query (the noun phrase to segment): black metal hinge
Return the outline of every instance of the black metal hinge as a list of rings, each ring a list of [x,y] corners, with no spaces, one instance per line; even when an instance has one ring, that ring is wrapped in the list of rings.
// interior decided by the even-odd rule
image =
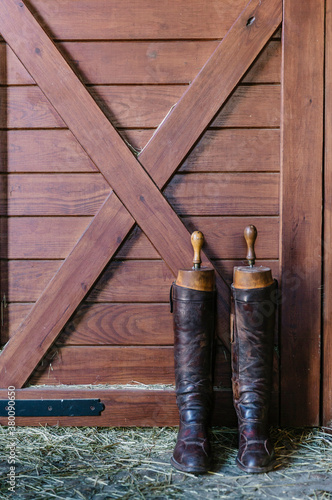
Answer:
[[[99,401],[101,399],[64,399],[42,400],[27,400],[15,400],[15,404],[6,400],[0,400],[0,417],[6,417],[10,415],[15,415],[15,417],[37,417],[54,416],[58,417],[63,416],[73,417],[80,416],[100,416],[102,411],[105,409],[105,405]]]

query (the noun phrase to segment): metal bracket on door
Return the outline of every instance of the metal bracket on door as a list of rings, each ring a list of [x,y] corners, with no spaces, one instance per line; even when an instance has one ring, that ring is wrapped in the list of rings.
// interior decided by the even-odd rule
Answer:
[[[105,405],[98,399],[64,399],[42,400],[29,400],[18,400],[12,401],[4,400],[0,400],[0,417],[6,417],[15,415],[15,417],[37,417],[54,416],[58,417],[66,416],[70,417],[83,416],[100,416],[102,411],[105,409]]]

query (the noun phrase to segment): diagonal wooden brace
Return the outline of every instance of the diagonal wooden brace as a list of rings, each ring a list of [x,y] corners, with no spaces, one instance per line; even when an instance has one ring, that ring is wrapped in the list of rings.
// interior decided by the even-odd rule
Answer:
[[[158,189],[164,185],[247,69],[281,22],[281,0],[253,0],[248,5],[180,101],[153,137],[140,156],[140,161],[153,177],[154,182],[128,150],[123,141],[48,37],[21,0],[2,0],[3,13],[0,19],[0,31],[8,43],[90,157],[116,192],[109,195],[88,228],[44,291],[27,318],[23,322],[0,356],[0,378],[2,386],[14,385],[19,388],[23,385],[89,289],[136,221],[175,275],[179,268],[186,267],[191,260],[192,252],[187,230]],[[228,305],[229,291],[221,277],[217,274],[219,318],[219,330],[226,345],[228,344]],[[248,18],[253,18],[258,21],[247,26]],[[243,44],[243,52],[237,48]],[[238,64],[239,70],[231,66]]]

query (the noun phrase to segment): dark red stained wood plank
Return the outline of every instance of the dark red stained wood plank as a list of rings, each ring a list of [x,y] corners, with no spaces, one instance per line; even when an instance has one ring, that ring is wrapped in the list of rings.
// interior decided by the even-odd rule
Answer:
[[[177,103],[188,87],[180,85],[158,85],[154,86],[136,85],[116,86],[98,86],[90,89],[91,95],[115,127],[155,128],[159,125],[173,106]],[[256,86],[239,86],[212,123],[212,127],[278,127],[280,119],[280,85],[258,85]],[[0,117],[0,128],[46,128],[65,127],[64,122],[59,116],[38,87],[34,86],[20,86],[16,87],[0,88],[0,98],[7,100],[7,116]]]
[[[220,41],[172,41],[164,42],[158,41],[138,42],[67,42],[56,45],[82,77],[85,83],[94,84],[183,84],[190,83],[203,66],[217,46]],[[280,41],[271,41],[263,51],[246,76],[243,81],[253,83],[271,83],[280,82],[280,64],[281,46]],[[0,52],[2,56],[3,68],[0,61],[0,84],[33,84],[34,81],[22,64],[9,47],[0,42]]]
[[[270,41],[259,56],[241,82],[250,83],[275,83],[280,82],[281,62],[281,45],[280,41]]]
[[[280,135],[279,130],[239,129],[220,129],[216,130],[208,130],[183,163],[179,172],[209,172],[213,171],[217,172],[244,171],[279,171],[280,167]]]
[[[20,174],[12,174],[7,177],[7,191],[0,199],[0,215],[18,216],[69,215],[94,215],[98,210],[111,190],[109,185],[100,173],[86,174],[32,174],[28,175]]]
[[[239,86],[218,114],[212,123],[211,127],[279,127],[280,123],[280,85],[270,85],[264,86],[259,85],[255,86]]]
[[[1,237],[2,258],[19,259],[65,259],[91,220],[91,217],[12,217],[7,219],[6,234]],[[191,231],[198,229],[202,230],[206,238],[206,251],[211,258],[242,258],[245,254],[243,230],[247,224],[252,223],[258,227],[259,235],[256,246],[256,250],[258,258],[278,258],[278,217],[206,217],[202,218],[190,216],[183,219],[184,224]],[[116,255],[116,259],[160,259],[159,255],[147,238],[136,226]]]
[[[160,345],[171,345],[173,341],[173,317],[168,303],[157,304],[131,303],[116,304],[112,303],[89,303],[83,302],[62,331],[54,345],[149,345],[153,344]],[[27,316],[34,304],[30,303],[14,303],[8,303],[4,310],[4,323],[1,333],[1,345],[5,344],[15,333],[20,324]]]
[[[49,217],[45,218],[35,217],[16,217],[6,219],[6,231],[0,235],[0,249],[2,258],[18,259],[61,259],[66,258],[85,230],[91,221],[91,217]]]
[[[62,265],[59,271],[49,283],[28,315],[20,326],[16,333],[14,342],[9,341],[1,354],[1,370],[9,379],[8,385],[14,383],[16,387],[23,384],[52,343],[54,339],[73,313],[76,304],[80,303],[95,280],[95,273],[99,275],[109,260],[109,254],[115,252],[115,246],[119,244],[121,230],[123,239],[135,222],[129,217],[130,226],[128,222],[128,213],[112,192],[94,218],[94,224],[89,226],[80,238],[80,244],[76,245]],[[14,358],[18,361],[9,373],[10,360]],[[94,272],[85,264],[93,258],[94,266]],[[68,303],[68,297],[64,290],[70,290],[72,303]],[[74,281],[80,283],[79,287],[72,287]],[[114,220],[118,226],[117,231],[113,232],[114,226]],[[54,307],[54,300],[56,296],[56,307]],[[19,362],[20,357],[24,358]]]
[[[253,224],[257,227],[259,236],[255,245],[255,251],[258,259],[266,258],[271,259],[278,258],[279,250],[279,217],[206,217],[190,216],[182,219],[189,231],[200,230],[204,233],[205,241],[204,248],[209,258],[218,259],[244,258],[246,254],[246,246],[243,234],[244,228],[249,224]],[[140,229],[136,226],[130,234],[126,241],[116,254],[116,259],[148,259],[159,258],[158,254],[154,249]]]
[[[165,196],[178,214],[185,215],[244,215],[248,214],[257,215],[277,215],[279,211],[279,173],[248,173],[208,174],[196,174],[176,175],[165,190]]]
[[[82,304],[76,312],[71,320],[66,326],[58,338],[57,343],[69,345],[80,344],[86,345],[99,344],[130,345],[141,345],[148,344],[169,345],[173,343],[173,317],[170,311],[169,304]]]
[[[204,80],[198,74],[187,91],[170,114],[166,123],[158,129],[139,157],[144,166],[149,165],[148,169],[153,178],[163,185],[182,159],[182,151],[188,152],[194,143],[193,138],[198,137],[201,132],[208,124],[245,72],[281,22],[281,2],[277,0],[270,0],[262,2],[253,0],[241,14],[237,21],[210,58],[211,69]],[[199,102],[196,111],[200,118],[197,122],[192,120],[192,97]],[[173,146],[167,150],[160,149],[159,144],[166,141]],[[211,79],[223,83],[212,87],[209,83]],[[252,24],[247,25],[247,20],[252,17],[256,18]],[[211,106],[205,106],[207,102],[212,103]],[[234,50],[239,46],[243,50]],[[219,117],[215,123],[219,124]],[[234,99],[234,94],[230,100]]]
[[[174,384],[174,362],[173,347],[161,346],[114,347],[108,346],[67,346],[58,348],[54,346],[33,373],[29,381],[33,385],[48,384],[46,385],[63,384],[69,385],[78,384],[125,384],[135,382],[146,384]],[[230,363],[222,347],[218,347],[216,351],[215,372],[215,384],[224,388],[230,388],[231,382]]]
[[[175,426],[179,424],[179,419],[174,390],[169,388],[162,390],[152,390],[129,388],[120,390],[115,388],[83,389],[61,387],[51,387],[43,388],[34,387],[15,391],[17,399],[65,399],[100,398],[105,405],[105,409],[99,417],[31,417],[27,418],[21,417],[16,417],[16,424],[20,426],[29,425],[33,426],[44,425],[77,426],[95,426],[104,427],[115,426]],[[237,425],[236,418],[232,402],[232,394],[229,389],[221,390],[217,389],[214,394],[215,402],[212,423],[214,425],[233,426]],[[7,390],[0,392],[1,399],[7,398]],[[6,418],[0,418],[0,425],[6,425]]]
[[[0,113],[0,128],[42,128],[65,127],[64,122],[46,98],[38,88],[33,86],[31,87],[19,86],[17,87],[4,87],[0,88],[0,96],[1,102],[6,102],[7,108],[6,114]]]
[[[35,302],[39,297],[42,292],[56,273],[61,265],[62,261],[29,261],[1,261],[1,288],[6,291],[6,298],[7,302]]]
[[[17,39],[15,35],[13,36],[11,21],[14,23],[16,22],[18,13],[19,13],[22,21],[27,22],[26,26],[26,30],[29,34],[33,33],[36,35],[35,52],[38,57],[34,59],[36,72],[31,70],[31,65],[33,61],[30,57],[29,51],[26,52],[26,41],[19,40],[17,46],[19,49],[21,60],[22,52],[26,55],[22,58],[24,63],[25,59],[28,61],[29,70],[35,78],[38,84],[40,84],[40,78],[43,83],[43,88],[49,96],[49,91],[54,98],[52,101],[54,105],[54,99],[57,104],[57,108],[59,107],[63,110],[66,117],[66,124],[69,118],[71,125],[71,130],[74,130],[79,133],[81,140],[83,139],[85,150],[89,144],[94,153],[93,158],[97,161],[99,167],[101,158],[103,160],[105,152],[101,147],[100,140],[104,147],[108,142],[110,137],[114,136],[114,142],[117,143],[117,137],[112,128],[104,122],[108,138],[106,142],[102,139],[105,137],[102,133],[103,127],[101,127],[102,116],[98,110],[93,107],[93,102],[88,98],[88,94],[83,89],[83,88],[72,74],[68,69],[51,44],[49,44],[49,41],[39,29],[37,25],[26,11],[23,4],[19,3],[18,9],[14,2],[7,1],[7,8],[12,7],[11,13],[12,19],[5,18],[9,22],[7,26],[10,26],[9,31],[12,42],[16,44]],[[148,177],[144,176],[142,170],[141,172],[142,180],[140,200],[145,202],[145,195],[150,199],[150,204],[149,209],[152,209],[155,213],[159,203],[161,211],[157,216],[164,218],[163,224],[158,223],[163,229],[163,234],[159,234],[159,239],[157,234],[153,234],[151,240],[152,242],[156,242],[159,250],[162,241],[172,240],[165,231],[165,227],[169,226],[171,230],[171,235],[177,228],[177,219],[173,217],[172,212],[167,213],[168,211],[168,206],[161,202],[162,198],[159,196],[159,192],[154,190],[154,184],[150,182]],[[173,267],[173,273],[178,267],[182,267],[181,262],[180,255],[183,256],[182,262],[185,262],[185,255],[191,253],[191,249],[187,241],[187,233],[180,224],[178,230],[178,234],[184,234],[181,238],[183,247],[185,247],[180,250],[184,253],[179,254],[179,250],[175,245],[173,255],[175,260],[171,262],[171,267]],[[66,100],[64,93],[64,88],[62,88],[61,96],[60,100],[56,92],[52,94],[55,90],[54,83],[60,66],[62,69],[62,78],[67,72],[67,78],[65,79],[66,89],[69,93]],[[86,115],[87,121],[91,126],[95,136],[87,135],[87,130],[84,134],[80,129],[82,118],[84,118],[84,114],[88,109],[89,113]],[[121,165],[127,165],[130,169],[131,161],[131,157],[123,150],[121,153],[121,157],[116,156],[114,159],[116,164],[119,166],[119,159]],[[121,175],[117,180],[119,189],[126,197],[129,195],[130,202],[134,208],[136,204],[136,210],[144,207],[139,203],[135,203],[135,199],[131,199],[130,195],[127,191],[127,188],[123,193],[124,186],[122,182]],[[40,60],[44,58],[46,53],[48,53],[46,59],[54,65],[54,78],[52,75],[52,71],[46,73],[42,63],[40,67]],[[221,295],[223,292],[224,287],[221,281],[217,279],[217,285],[219,292],[219,306],[223,309],[224,305],[221,301]],[[13,353],[10,350],[10,342],[2,353],[2,359],[5,364],[6,355],[9,360]],[[149,219],[147,220],[143,209],[142,229],[146,226],[149,231],[151,228],[151,224]],[[169,255],[169,246],[163,248],[161,254],[166,261],[170,262],[167,258],[167,252]],[[153,203],[151,204],[151,198],[154,191],[156,194],[156,198],[157,206]],[[52,341],[52,336],[48,336],[48,344],[44,342],[45,351]],[[135,180],[135,187],[140,188],[138,181],[139,174],[136,173]],[[125,168],[122,173],[128,182],[128,173]],[[26,376],[22,372],[19,376],[22,384]],[[127,233],[132,224],[132,221],[128,219]],[[24,340],[25,335],[23,327],[21,338]],[[67,110],[67,100],[72,104]],[[13,380],[8,372],[6,374],[8,379]],[[39,303],[42,303],[43,296],[47,296],[47,293],[41,297]],[[37,351],[31,351],[37,356],[34,356],[38,359]],[[83,114],[77,116],[77,112],[81,111]],[[72,121],[72,113],[74,110],[74,120]],[[22,30],[21,26],[18,34],[17,35],[21,34]],[[277,16],[281,14],[276,8]],[[41,52],[39,45],[40,45],[44,48]],[[219,327],[223,321],[219,321],[218,323]],[[79,108],[75,107],[79,101]],[[222,335],[224,335],[226,340],[227,334],[223,333]],[[8,32],[5,39],[8,41]],[[273,21],[279,23],[280,19]],[[122,237],[121,236],[117,239],[121,241]],[[185,147],[182,153],[186,153]],[[15,344],[19,347],[19,341]],[[26,373],[30,372],[28,367]],[[241,20],[246,21],[241,16]],[[74,90],[77,86],[77,92]],[[30,363],[32,358],[28,359]],[[31,23],[30,30],[28,27]],[[5,31],[1,28],[2,33]],[[175,116],[173,112],[171,116]],[[109,165],[107,161],[107,165],[109,169]],[[186,248],[186,252],[182,251]],[[29,366],[33,366],[31,362]],[[258,13],[255,10],[255,15]],[[34,42],[33,37],[31,42]],[[74,94],[75,99],[72,98]],[[44,311],[42,307],[41,312]],[[19,337],[17,333],[16,338]],[[120,146],[121,142],[117,145]],[[124,222],[122,227],[125,226]],[[69,307],[65,310],[68,311]],[[246,12],[244,16],[246,18]]]
[[[53,387],[36,387],[16,390],[16,399],[66,399],[99,398],[105,405],[105,410],[97,417],[16,417],[16,425],[21,426],[57,425],[62,426],[97,426],[101,427],[118,426],[133,426],[162,427],[179,425],[178,409],[176,405],[175,393],[173,389],[167,388],[160,390],[150,390],[134,388],[118,389],[108,387],[102,388],[83,388]],[[214,407],[212,417],[212,425],[234,427],[238,425],[232,401],[232,392],[228,389],[223,390],[215,389],[214,394]],[[271,422],[278,425],[278,394],[272,393]],[[7,389],[0,391],[0,397],[4,400],[7,396]],[[6,418],[0,418],[0,425],[7,425]]]
[[[168,268],[162,260],[146,261],[137,260],[121,261],[116,260],[109,263],[105,270],[87,297],[87,301],[94,302],[163,302],[168,303],[170,286],[174,278]],[[7,302],[36,302],[50,280],[61,266],[62,261],[24,260],[2,261],[2,284],[5,291]],[[245,261],[244,257],[240,260],[215,260],[214,265],[230,285],[234,265],[242,265]],[[278,260],[257,260],[262,265],[266,264],[272,266],[277,275]]]
[[[3,153],[0,165],[1,171],[12,172],[97,172],[98,170],[74,137],[69,130],[11,130],[7,132],[6,140],[7,144],[7,154]]]
[[[221,2],[203,3],[199,0],[193,0],[189,3],[184,0],[175,2],[170,0],[158,4],[158,9],[154,0],[142,0],[138,3],[134,0],[123,0],[119,2],[115,0],[92,0],[76,0],[74,8],[72,0],[57,0],[53,1],[37,0],[29,0],[29,4],[38,12],[39,16],[54,37],[60,39],[74,39],[78,40],[89,39],[184,39],[216,39],[221,38],[225,35],[247,3],[247,0],[225,0]]]
[[[324,176],[325,180],[324,209],[324,286],[323,319],[324,319],[323,342],[323,371],[322,375],[323,379],[322,403],[322,424],[327,427],[332,427],[332,320],[332,258],[331,254],[332,244],[332,136],[332,30],[332,4],[331,0],[327,0],[326,5],[326,33],[325,56],[325,169]]]
[[[4,345],[15,332],[18,327],[28,314],[34,304],[32,303],[9,303],[4,310],[4,323],[1,329],[1,345]]]
[[[320,389],[320,373],[321,287],[321,247],[323,119],[324,21],[324,1],[309,0],[305,3],[295,0],[284,0],[283,50],[283,94],[281,143],[282,151],[281,156],[283,176],[282,195],[282,213],[281,240],[282,289],[284,297],[281,316],[281,424],[297,426],[319,424]]]
[[[174,276],[163,261],[112,261],[107,267],[91,292],[87,296],[87,301],[113,302],[168,302],[170,286],[174,280]]]
[[[190,232],[200,228],[203,232],[205,237],[205,250],[210,259],[245,259],[247,251],[246,244],[243,236],[244,228],[249,224],[254,224],[258,232],[258,236],[255,245],[255,251],[257,259],[277,259],[279,255],[279,217],[198,217],[191,216],[183,219],[185,224]]]

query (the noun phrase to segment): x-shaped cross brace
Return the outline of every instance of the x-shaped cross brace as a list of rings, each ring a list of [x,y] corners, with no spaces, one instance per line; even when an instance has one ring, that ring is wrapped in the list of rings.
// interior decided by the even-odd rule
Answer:
[[[187,230],[160,191],[176,170],[184,158],[281,22],[282,0],[251,0],[178,103],[167,117],[139,156],[138,162],[69,65],[21,0],[1,0],[0,32],[81,145],[114,190],[107,198],[87,229],[44,291],[27,317],[7,344],[0,356],[0,377],[2,388],[11,385],[22,387],[101,272],[136,222],[176,276],[178,269],[187,267],[192,258],[192,250]],[[228,323],[229,289],[217,271],[216,280],[218,295],[218,333],[228,346]],[[203,253],[203,265],[209,262]]]

